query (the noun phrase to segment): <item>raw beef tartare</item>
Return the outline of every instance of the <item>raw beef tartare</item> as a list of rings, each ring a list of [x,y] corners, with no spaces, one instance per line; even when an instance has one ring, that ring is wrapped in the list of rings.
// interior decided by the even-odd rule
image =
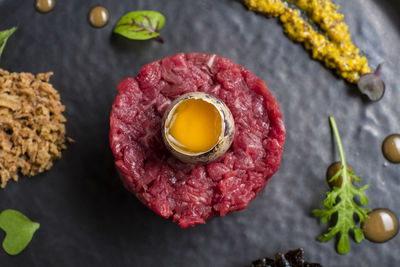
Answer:
[[[110,120],[110,143],[121,178],[126,188],[132,192],[146,205],[158,214],[166,218],[171,217],[184,228],[202,223],[216,215],[224,216],[229,212],[245,209],[250,201],[264,188],[272,175],[279,169],[285,136],[285,129],[279,106],[264,82],[248,70],[225,58],[214,55],[195,53],[185,54],[181,53],[145,65],[136,78],[125,78],[117,87],[118,93],[112,108]],[[234,117],[235,125],[235,136],[231,147],[221,158],[214,162],[203,165],[186,164],[173,157],[164,146],[161,134],[161,120],[171,101],[183,94],[194,91],[199,91],[213,94],[225,102]]]

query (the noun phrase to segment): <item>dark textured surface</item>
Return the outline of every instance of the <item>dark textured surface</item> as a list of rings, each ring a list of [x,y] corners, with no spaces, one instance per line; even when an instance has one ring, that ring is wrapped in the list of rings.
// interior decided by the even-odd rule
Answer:
[[[353,40],[368,58],[372,67],[385,60],[383,77],[386,83],[386,94],[380,102],[370,103],[359,95],[355,87],[338,78],[319,63],[310,59],[309,54],[299,45],[287,40],[277,20],[264,18],[246,10],[239,1],[231,0],[214,1],[210,0],[163,1],[159,0],[121,1],[58,1],[54,10],[46,15],[35,11],[32,0],[0,0],[0,30],[17,24],[21,27],[10,40],[0,61],[0,66],[11,71],[43,72],[51,70],[56,72],[51,81],[59,91],[67,108],[67,131],[76,141],[50,171],[31,179],[22,176],[19,183],[10,182],[6,189],[0,191],[0,210],[11,208],[20,210],[33,220],[40,222],[41,227],[26,250],[13,258],[0,249],[0,266],[248,266],[252,260],[303,246],[307,260],[329,266],[395,266],[399,261],[400,238],[396,237],[387,243],[375,244],[364,240],[361,245],[351,242],[352,250],[346,255],[338,255],[334,249],[334,242],[320,243],[315,238],[327,229],[327,225],[321,223],[310,215],[312,209],[320,207],[328,186],[325,181],[325,171],[331,162],[339,158],[334,149],[327,117],[334,114],[341,134],[348,160],[355,172],[363,177],[362,183],[371,183],[371,188],[366,192],[370,200],[369,208],[385,207],[400,215],[400,165],[389,164],[382,156],[381,143],[388,134],[400,131],[399,121],[400,107],[399,103],[400,23],[398,12],[400,5],[399,1],[357,0],[349,1],[337,0],[350,27]],[[108,145],[109,113],[116,92],[115,87],[122,78],[136,75],[142,65],[180,51],[215,53],[228,58],[252,71],[266,82],[280,104],[287,128],[287,136],[282,165],[265,190],[246,209],[189,229],[180,229],[178,225],[162,218],[146,208],[122,186],[113,165],[112,155]],[[113,26],[121,16],[130,10],[156,9],[165,14],[167,21],[162,33],[166,43],[162,44],[154,40],[144,41],[130,41],[111,34]],[[87,22],[87,13],[95,4],[102,4],[109,9],[111,16],[110,24],[102,29],[92,29]]]

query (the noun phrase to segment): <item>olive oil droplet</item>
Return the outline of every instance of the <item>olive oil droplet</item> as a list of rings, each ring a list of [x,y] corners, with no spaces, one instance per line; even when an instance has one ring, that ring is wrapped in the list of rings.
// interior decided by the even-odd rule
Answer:
[[[382,145],[382,151],[385,158],[389,161],[393,163],[400,163],[400,134],[392,134],[385,138]]]
[[[98,28],[104,27],[108,22],[110,17],[108,10],[105,7],[101,6],[96,6],[90,10],[88,17],[89,22],[93,27]]]
[[[342,175],[339,176],[337,180],[330,182],[329,181],[342,167],[342,166],[341,162],[333,162],[328,168],[326,174],[327,182],[333,187],[340,187],[342,183],[342,179],[343,179]],[[352,167],[347,164],[347,170],[352,171]],[[353,183],[354,179],[352,177],[351,179],[351,183]]]
[[[38,11],[42,13],[47,13],[54,9],[55,4],[55,0],[36,0],[35,2],[35,6],[37,10]]]
[[[391,239],[397,234],[398,230],[398,220],[395,214],[390,211],[391,210],[381,208],[374,210],[368,214],[369,218],[364,222],[362,228],[363,228],[365,237],[369,240],[373,242],[382,243],[380,242],[385,242]]]

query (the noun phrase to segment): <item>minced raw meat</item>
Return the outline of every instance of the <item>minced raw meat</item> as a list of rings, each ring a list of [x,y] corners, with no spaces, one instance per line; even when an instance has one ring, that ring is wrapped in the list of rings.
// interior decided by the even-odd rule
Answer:
[[[230,212],[244,209],[266,185],[272,175],[279,169],[285,136],[285,129],[279,106],[264,82],[248,70],[225,58],[214,55],[195,53],[186,54],[180,53],[151,63],[144,66],[136,78],[125,78],[117,87],[119,91],[112,108],[110,120],[110,143],[121,178],[126,188],[132,192],[146,205],[158,214],[166,218],[171,217],[184,228],[205,222],[208,219],[217,215],[223,216]],[[161,122],[164,112],[172,101],[183,93],[200,91],[212,94],[224,101],[231,111],[235,121],[235,137],[232,145],[225,155],[216,161],[205,165],[192,165],[181,162],[169,153],[163,143],[161,133]]]

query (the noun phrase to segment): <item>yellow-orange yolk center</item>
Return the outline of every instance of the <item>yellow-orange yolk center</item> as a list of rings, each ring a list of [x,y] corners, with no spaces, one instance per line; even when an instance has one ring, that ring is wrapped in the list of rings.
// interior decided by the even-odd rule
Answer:
[[[169,123],[166,127],[168,131],[167,135],[169,139],[174,145],[183,150],[196,153],[205,152],[209,150],[216,145],[221,134],[222,122],[221,116],[216,107],[213,105],[201,99],[189,99],[183,101],[176,107]]]

